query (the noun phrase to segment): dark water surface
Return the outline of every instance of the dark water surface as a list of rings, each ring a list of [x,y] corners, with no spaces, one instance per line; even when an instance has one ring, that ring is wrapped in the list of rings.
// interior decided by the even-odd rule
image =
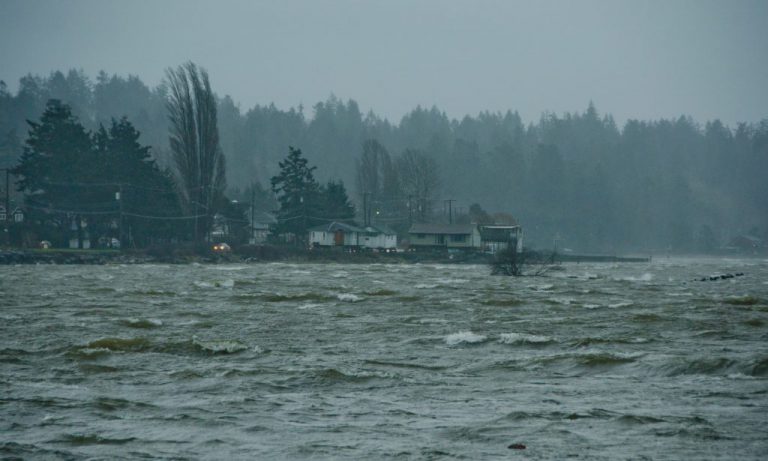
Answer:
[[[536,278],[490,277],[484,266],[288,264],[220,266],[0,266],[0,456],[33,459],[197,458],[216,459],[568,459],[768,459],[768,260],[664,260],[647,264],[580,264]],[[723,272],[745,272],[744,277],[712,282],[693,282],[696,277]],[[526,444],[527,450],[508,450],[512,443]]]

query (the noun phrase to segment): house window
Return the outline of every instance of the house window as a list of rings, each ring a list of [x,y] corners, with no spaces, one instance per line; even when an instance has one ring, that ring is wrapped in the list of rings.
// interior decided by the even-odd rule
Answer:
[[[14,221],[17,222],[22,222],[24,217],[23,218],[23,213],[18,213],[14,214]]]
[[[466,235],[451,235],[451,241],[454,242],[466,242]]]
[[[6,220],[6,216],[5,212],[0,212],[0,221],[2,221]]]
[[[426,238],[426,234],[417,234],[417,238],[419,239],[423,239]]]

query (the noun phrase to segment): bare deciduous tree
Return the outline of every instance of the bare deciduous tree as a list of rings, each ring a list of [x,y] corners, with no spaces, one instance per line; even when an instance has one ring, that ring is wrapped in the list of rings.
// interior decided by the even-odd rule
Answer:
[[[397,160],[398,169],[401,187],[404,192],[415,200],[415,206],[416,216],[423,221],[427,220],[431,214],[432,202],[436,193],[440,185],[440,180],[437,163],[433,158],[419,151],[408,149]]]
[[[210,230],[214,214],[221,202],[226,185],[225,172],[225,160],[219,141],[216,99],[211,89],[207,72],[190,61],[174,69],[167,69],[166,73],[169,92],[167,104],[170,123],[170,143],[172,158],[178,177],[182,202],[187,210],[200,218],[195,220],[194,232],[196,241]]]

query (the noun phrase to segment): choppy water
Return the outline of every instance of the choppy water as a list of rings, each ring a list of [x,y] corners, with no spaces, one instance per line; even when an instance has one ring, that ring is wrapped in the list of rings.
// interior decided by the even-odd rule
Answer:
[[[307,265],[279,264],[220,266],[0,266],[0,457],[40,458],[377,459],[565,459],[766,459],[768,455],[768,260],[664,260],[652,264],[574,265],[540,278],[490,277],[484,266],[410,265]],[[693,282],[705,274],[745,271],[744,277],[714,282]],[[508,450],[512,443],[526,444],[527,450]]]

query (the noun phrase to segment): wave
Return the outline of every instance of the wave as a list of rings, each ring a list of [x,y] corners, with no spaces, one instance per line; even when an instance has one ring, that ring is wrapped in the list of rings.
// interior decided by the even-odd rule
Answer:
[[[499,342],[503,344],[546,344],[554,342],[552,338],[546,336],[521,333],[504,333],[499,336]]]
[[[542,285],[528,285],[527,288],[536,291],[549,291],[553,289],[554,288],[554,284],[546,284]]]
[[[677,360],[658,367],[660,372],[665,376],[672,377],[690,375],[719,375],[723,376],[738,371],[738,362],[732,359],[721,357],[708,357],[691,360]]]
[[[103,373],[112,373],[121,371],[122,370],[118,367],[103,365],[87,363],[78,364],[78,368],[83,372],[88,374]]]
[[[192,344],[202,351],[204,352],[216,354],[231,354],[243,351],[248,349],[248,346],[238,341],[232,340],[222,340],[202,341],[193,337]]]
[[[464,331],[448,335],[444,338],[445,342],[450,346],[454,346],[462,343],[473,344],[484,342],[487,338],[487,336],[476,334],[470,331]]]
[[[391,362],[389,361],[373,360],[369,359],[370,360],[365,360],[365,363],[373,365],[386,366],[398,368],[415,369],[420,369],[436,371],[445,370],[451,367],[450,366],[438,365],[428,365],[416,363]]]
[[[234,287],[235,283],[234,279],[224,279],[226,280],[214,281],[210,282],[206,281],[194,281],[193,283],[196,287],[204,289],[219,288],[225,288],[230,289]]]
[[[391,296],[399,294],[397,293],[399,292],[393,290],[387,289],[380,289],[378,290],[373,290],[365,292],[366,295],[373,296]]]
[[[261,295],[261,299],[268,302],[273,302],[277,303],[282,302],[305,301],[313,301],[322,302],[334,299],[324,294],[309,292],[311,293],[291,294],[278,294],[280,293]]]
[[[67,355],[74,359],[91,360],[96,359],[114,352],[142,352],[150,349],[151,343],[146,338],[103,338],[89,342],[85,345],[76,346],[69,348]]]
[[[468,283],[469,281],[468,279],[450,278],[441,278],[436,280],[439,284],[450,285]]]
[[[641,282],[649,282],[654,279],[654,275],[648,272],[646,272],[639,276],[635,276],[617,277],[612,279],[616,281]]]
[[[133,328],[144,329],[155,328],[163,325],[163,321],[156,319],[148,319],[128,318],[120,321],[120,323],[128,327]]]
[[[632,319],[633,321],[645,323],[649,323],[662,321],[663,319],[662,317],[656,314],[650,313],[644,314],[638,314],[633,316]]]
[[[635,303],[631,302],[626,301],[622,302],[614,303],[608,305],[607,307],[612,308],[616,308],[629,307],[633,305]]]
[[[350,293],[340,293],[338,294],[337,295],[337,299],[341,301],[348,302],[358,302],[364,299],[357,295]]]
[[[171,297],[176,296],[177,293],[173,291],[165,290],[151,289],[146,290],[139,290],[132,293],[138,295],[158,297]]]
[[[765,322],[761,319],[757,318],[753,318],[743,321],[742,323],[749,326],[755,327],[759,327],[765,325]]]
[[[760,299],[749,295],[744,295],[746,296],[728,298],[723,301],[727,304],[737,306],[752,306],[760,303]]]
[[[589,353],[587,354],[562,354],[533,359],[533,363],[547,366],[551,364],[570,364],[586,368],[602,368],[611,367],[628,364],[636,361],[638,356],[612,354],[608,353]]]
[[[645,415],[624,414],[616,419],[616,421],[622,424],[629,425],[637,425],[656,424],[665,422],[665,420],[656,417]]]
[[[76,446],[93,445],[122,445],[137,440],[135,437],[121,438],[110,438],[101,436],[97,434],[65,434],[60,438],[52,441]]]
[[[651,342],[650,339],[638,337],[628,338],[618,338],[596,337],[586,337],[573,340],[568,344],[572,347],[585,347],[604,344],[641,344]]]
[[[386,373],[357,372],[345,371],[347,372],[334,368],[327,368],[325,369],[317,370],[311,374],[315,380],[332,383],[340,382],[355,383],[360,383],[379,378],[391,378],[392,376]]]
[[[523,304],[523,302],[516,299],[511,298],[509,299],[489,299],[481,301],[481,304],[489,306],[507,307],[511,307],[516,306]]]
[[[301,310],[311,309],[322,306],[322,304],[316,303],[306,303],[299,306],[298,309]]]
[[[132,401],[120,398],[101,397],[97,397],[92,403],[93,406],[98,409],[104,411],[111,411],[142,408],[151,408],[155,406],[148,403]]]

